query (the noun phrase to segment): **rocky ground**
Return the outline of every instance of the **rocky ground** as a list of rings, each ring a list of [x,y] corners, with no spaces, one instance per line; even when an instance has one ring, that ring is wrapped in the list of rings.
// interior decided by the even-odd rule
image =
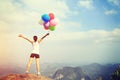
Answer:
[[[38,76],[35,74],[9,74],[9,75],[1,77],[0,80],[53,80],[49,78],[44,76]]]

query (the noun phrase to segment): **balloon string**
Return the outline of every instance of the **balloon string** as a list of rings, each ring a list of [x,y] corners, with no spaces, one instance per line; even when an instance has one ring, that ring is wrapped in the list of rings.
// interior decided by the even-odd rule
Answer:
[[[48,33],[50,33],[50,30],[48,30]]]

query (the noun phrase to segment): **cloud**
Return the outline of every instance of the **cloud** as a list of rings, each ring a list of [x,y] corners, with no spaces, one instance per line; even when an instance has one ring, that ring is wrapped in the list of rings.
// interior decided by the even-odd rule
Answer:
[[[120,29],[114,29],[113,31],[97,30],[81,31],[82,24],[79,22],[72,21],[66,20],[72,12],[64,1],[65,0],[34,0],[19,0],[22,2],[15,2],[12,0],[2,0],[0,3],[0,13],[1,11],[0,20],[0,36],[1,44],[0,46],[1,52],[0,56],[5,57],[7,54],[9,59],[9,55],[15,55],[14,59],[16,63],[21,62],[21,64],[25,61],[27,61],[26,56],[30,55],[26,53],[30,53],[31,49],[30,44],[25,41],[17,37],[18,33],[25,33],[26,36],[31,38],[31,36],[35,33],[40,34],[41,35],[43,31],[43,26],[38,25],[38,20],[40,20],[41,15],[45,13],[53,12],[55,15],[59,20],[60,21],[56,27],[57,29],[53,32],[51,32],[49,37],[42,42],[40,49],[41,53],[45,53],[40,55],[42,55],[43,62],[44,61],[63,61],[61,62],[67,61],[65,62],[74,60],[74,62],[78,61],[82,61],[86,60],[86,62],[90,60],[91,59],[95,59],[91,61],[95,61],[98,58],[102,59],[99,57],[104,55],[107,52],[104,52],[104,46],[107,46],[106,43],[111,43],[116,44],[114,43],[119,43],[120,39]],[[82,0],[78,2],[79,6],[84,7],[88,9],[90,9],[94,7],[92,3],[94,2],[91,0]],[[89,59],[88,57],[88,53],[92,53],[96,56],[91,55]],[[99,51],[103,51],[103,54],[98,54]],[[68,55],[74,56],[72,58],[68,57]],[[78,14],[78,12],[76,12],[72,14]],[[105,44],[102,47],[101,44]],[[61,58],[59,58],[55,56],[59,56]],[[102,49],[99,49],[99,45],[100,47]],[[21,61],[21,58],[25,58],[23,59]],[[5,55],[1,54],[4,53]],[[20,54],[21,56],[17,55]],[[109,14],[111,13],[106,13]]]
[[[59,1],[53,0],[54,1],[44,0],[41,1],[37,0],[39,1],[28,0],[30,1],[24,0],[21,1],[26,5],[28,10],[32,10],[32,9],[37,11],[41,13],[40,14],[52,12],[55,14],[56,14],[57,17],[61,18],[65,18],[68,16],[65,14],[69,14],[69,12],[71,12],[68,7],[66,3],[65,4],[64,0]]]
[[[114,29],[113,31],[109,32],[105,31],[100,34],[104,34],[100,36],[102,37],[97,38],[95,41],[97,43],[114,43],[112,44],[117,43],[119,43],[120,41],[120,37],[119,39],[120,35],[119,32],[120,34],[120,29]]]
[[[117,6],[119,6],[120,4],[120,0],[109,0],[107,1]]]
[[[56,32],[52,32],[49,37],[46,38],[40,45],[40,52],[42,57],[41,60],[43,62],[77,62],[81,63],[84,62],[92,62],[96,61],[98,62],[103,60],[104,63],[108,58],[105,58],[111,55],[107,53],[110,53],[115,54],[115,52],[112,53],[112,49],[113,49],[114,51],[114,47],[119,45],[120,41],[120,29],[114,29],[113,31],[97,30],[93,30],[77,32],[66,32],[62,31],[58,33]],[[6,34],[6,36],[2,36],[1,38],[1,42],[2,44],[0,47],[2,50],[0,51],[4,53],[4,55],[0,54],[2,56],[7,55],[11,55],[11,54],[15,56],[14,58],[16,61],[14,62],[18,63],[23,64],[24,61],[28,61],[28,57],[30,53],[32,48],[30,44],[26,41],[18,37],[17,38],[17,34],[12,34],[10,35]],[[119,47],[118,48],[117,46],[116,51],[118,51]],[[69,56],[68,55],[73,57],[66,57]],[[25,58],[23,59],[21,61],[21,58]],[[17,55],[20,54],[21,56]],[[27,35],[26,35],[27,37],[29,36]],[[31,36],[28,37],[31,38]],[[12,45],[13,47],[10,46]],[[42,36],[41,34],[40,36]],[[4,44],[5,42],[6,44]],[[109,48],[113,48],[111,49]],[[58,57],[59,55],[59,59]],[[7,40],[7,43],[6,42]],[[111,45],[108,45],[109,44]],[[3,45],[5,46],[2,46]],[[91,54],[93,55],[90,55]]]
[[[114,29],[113,31],[99,30],[91,30],[87,31],[75,32],[68,32],[56,33],[54,36],[52,33],[53,38],[51,39],[56,41],[57,40],[61,41],[61,40],[65,41],[63,40],[68,41],[68,40],[71,41],[79,41],[83,44],[85,45],[92,44],[99,44],[103,43],[101,44],[108,43],[114,42],[112,43],[116,42],[114,43],[120,42],[120,36],[119,32],[120,34],[120,29],[118,28],[119,29]]]
[[[52,36],[54,44],[55,43],[59,42],[58,43],[59,47],[54,50],[56,52],[60,50],[60,56],[62,52],[63,54],[64,52],[64,56],[70,55],[71,56],[73,57],[71,58],[66,58],[62,60],[67,61],[76,61],[80,59],[80,61],[91,62],[97,61],[98,62],[103,60],[103,62],[106,62],[108,58],[105,58],[112,55],[117,56],[113,54],[115,54],[114,50],[116,50],[116,53],[119,52],[119,48],[116,48],[119,46],[120,40],[120,29],[115,29],[111,31],[101,30],[93,30],[78,32],[68,32],[59,34],[55,34],[55,38],[53,34]],[[111,61],[110,59],[108,62]],[[61,46],[64,45],[64,47]],[[59,55],[58,53],[57,55]],[[59,48],[60,46],[60,49]],[[91,54],[93,55],[90,55]]]
[[[117,14],[117,11],[113,9],[111,10],[107,10],[103,13],[107,15],[112,15]]]
[[[78,6],[83,7],[89,9],[93,9],[94,8],[93,5],[93,0],[79,0],[78,5]]]
[[[55,18],[60,19],[58,20],[62,20],[68,18],[69,14],[71,14],[71,12],[67,5],[64,1],[65,0],[60,1],[52,0],[54,1],[44,0],[41,1],[37,0],[35,1],[31,0],[27,1],[29,0],[21,0],[20,2],[11,0],[3,0],[2,2],[1,0],[0,7],[1,7],[0,10],[1,13],[0,18],[0,24],[1,22],[0,29],[1,33],[5,33],[14,32],[12,33],[21,32],[25,32],[29,30],[29,32],[32,31],[34,32],[35,28],[33,27],[37,27],[37,30],[38,28],[39,30],[38,26],[39,27],[38,21],[41,19],[41,15],[45,13],[53,12],[55,14]],[[45,3],[50,3],[48,4]]]

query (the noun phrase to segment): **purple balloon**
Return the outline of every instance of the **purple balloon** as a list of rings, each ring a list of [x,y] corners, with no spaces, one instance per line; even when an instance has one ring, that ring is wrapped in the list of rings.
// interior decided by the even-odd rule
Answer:
[[[47,30],[49,29],[49,22],[44,22],[43,26],[44,24],[44,29]]]

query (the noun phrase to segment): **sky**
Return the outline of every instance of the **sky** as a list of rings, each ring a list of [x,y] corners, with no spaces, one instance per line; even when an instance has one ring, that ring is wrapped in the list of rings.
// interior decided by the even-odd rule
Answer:
[[[78,64],[99,63],[119,63],[120,61],[120,28],[120,0],[0,0],[0,64],[6,64],[10,63],[17,64],[25,64],[27,63],[32,50],[32,45],[27,41],[17,36],[20,34],[22,34],[30,39],[35,35],[39,36],[39,39],[47,33],[50,32],[50,35],[41,42],[40,47],[40,59],[41,63],[63,63]],[[49,31],[44,29],[43,26],[38,23],[41,19],[42,14],[47,14],[52,13],[50,12],[54,13],[55,17],[58,21],[58,23],[55,31]]]

